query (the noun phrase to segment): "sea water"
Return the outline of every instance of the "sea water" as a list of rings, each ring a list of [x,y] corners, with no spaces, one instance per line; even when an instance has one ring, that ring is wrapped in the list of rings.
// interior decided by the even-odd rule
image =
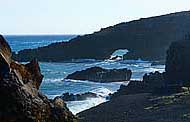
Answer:
[[[47,45],[53,43],[58,42],[67,41],[77,36],[78,35],[6,35],[4,36],[9,43],[12,49],[12,51],[16,51],[16,52],[22,49],[33,48],[35,48]]]
[[[117,68],[115,69],[127,68],[132,70],[132,79],[135,80],[142,80],[143,75],[146,73],[157,71],[164,72],[164,67],[166,66],[162,65],[151,66],[151,62],[147,61],[135,60],[113,61],[105,61],[91,60],[87,59],[89,60],[76,60],[72,62],[59,63],[55,63],[51,62],[51,63],[40,62],[41,71],[44,76],[44,77],[40,90],[45,94],[51,99],[62,94],[67,92],[75,94],[78,94],[87,92],[91,92],[95,93],[100,97],[94,98],[88,98],[87,100],[81,101],[77,101],[67,102],[67,105],[70,110],[75,114],[82,111],[98,105],[102,103],[107,101],[107,96],[111,93],[116,92],[119,88],[122,83],[128,84],[125,82],[101,83],[94,82],[92,81],[70,80],[64,80],[64,79],[67,75],[72,73],[76,71],[80,71],[94,66],[98,66],[109,69]],[[67,41],[75,37],[74,35],[68,36],[70,35],[61,35],[57,36],[6,36],[6,38],[10,44],[13,51],[18,51],[22,49],[32,48],[36,48],[36,47],[48,45],[48,44],[56,42]]]

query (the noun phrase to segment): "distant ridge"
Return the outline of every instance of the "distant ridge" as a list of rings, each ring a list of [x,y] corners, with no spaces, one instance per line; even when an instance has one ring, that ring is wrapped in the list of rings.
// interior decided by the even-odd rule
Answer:
[[[19,61],[28,61],[35,57],[42,61],[48,61],[59,62],[67,60],[78,59],[107,59],[115,50],[120,49],[128,49],[130,52],[124,57],[127,59],[137,59],[139,58],[145,60],[164,60],[166,55],[166,51],[171,43],[171,42],[180,40],[185,39],[186,35],[190,34],[190,11],[184,11],[182,12],[172,13],[170,14],[141,19],[128,22],[121,23],[116,25],[101,29],[101,30],[92,34],[81,36],[77,36],[76,38],[72,39],[68,42],[54,43],[47,46],[34,49],[28,49],[19,51],[18,54],[14,54],[14,58]]]

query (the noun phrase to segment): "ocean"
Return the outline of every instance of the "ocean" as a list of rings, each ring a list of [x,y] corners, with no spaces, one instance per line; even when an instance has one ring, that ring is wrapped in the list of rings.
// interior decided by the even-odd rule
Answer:
[[[78,35],[5,35],[4,37],[6,38],[10,45],[12,49],[12,51],[16,51],[16,52],[23,49],[31,48],[35,48],[47,45],[53,43],[58,42],[67,41],[77,36]]]
[[[79,93],[91,92],[95,93],[100,97],[96,98],[90,98],[86,100],[82,101],[78,101],[68,102],[67,103],[68,108],[75,114],[82,111],[98,105],[102,103],[107,101],[108,94],[116,92],[119,88],[121,84],[128,84],[125,82],[103,83],[98,83],[90,81],[70,80],[63,80],[67,75],[71,73],[95,66],[99,66],[105,68],[111,69],[115,68],[117,69],[124,68],[128,68],[132,70],[132,80],[141,80],[144,74],[147,73],[157,71],[163,72],[165,67],[164,65],[151,66],[151,62],[148,61],[136,60],[111,61],[107,60],[103,61],[88,59],[84,60],[77,60],[72,62],[58,63],[54,63],[40,62],[41,71],[44,76],[44,78],[41,86],[40,91],[45,94],[51,99],[62,94],[67,92],[76,94]],[[55,42],[68,41],[77,35],[42,35],[34,36],[36,35],[29,36],[25,35],[21,36],[13,36],[15,35],[9,36],[4,36],[9,43],[13,51],[17,52],[22,49],[35,48],[48,45]]]

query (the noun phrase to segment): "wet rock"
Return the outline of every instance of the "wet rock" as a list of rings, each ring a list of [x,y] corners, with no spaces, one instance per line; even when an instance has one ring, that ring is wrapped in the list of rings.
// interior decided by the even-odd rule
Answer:
[[[132,74],[131,70],[127,69],[128,68],[120,69],[104,69],[100,67],[91,67],[93,68],[89,68],[85,70],[79,71],[77,71],[67,76],[66,79],[83,80],[87,80],[101,82],[113,82],[126,81],[130,80]]]
[[[53,100],[50,100],[44,95],[38,91],[39,88],[42,81],[43,75],[41,74],[37,59],[32,60],[30,63],[26,64],[21,64],[11,59],[11,50],[9,46],[5,40],[1,35],[0,37],[0,99],[1,97],[0,104],[0,122],[62,122],[72,122],[77,121],[76,117],[70,112],[66,106],[63,101],[57,102],[57,100],[51,101]]]

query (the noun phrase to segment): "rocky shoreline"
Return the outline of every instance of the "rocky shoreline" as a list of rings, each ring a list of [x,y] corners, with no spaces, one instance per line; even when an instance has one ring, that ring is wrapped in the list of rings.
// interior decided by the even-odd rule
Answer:
[[[75,116],[71,113],[64,102],[65,101],[77,101],[84,100],[88,98],[97,98],[96,94],[92,93],[76,94],[77,95],[66,93],[61,96],[57,97],[53,100],[49,100],[46,96],[39,92],[39,88],[42,82],[43,76],[40,71],[37,59],[35,59],[26,64],[20,64],[12,59],[12,53],[10,47],[2,36],[0,36],[0,61],[1,59],[0,70],[0,95],[2,99],[0,102],[0,122],[20,122],[24,121],[35,122],[39,121],[42,122],[78,122],[76,121],[85,122],[127,122],[125,121],[140,122],[150,121],[159,122],[166,122],[170,121],[175,122],[182,121],[186,122],[190,121],[190,111],[189,107],[190,103],[189,83],[190,79],[189,74],[190,70],[190,43],[189,39],[176,42],[173,42],[167,52],[165,72],[161,73],[156,71],[156,72],[145,74],[142,81],[132,81],[126,86],[122,84],[118,91],[110,96],[110,101],[79,113]],[[76,72],[68,76],[66,79],[89,80],[101,82],[104,81],[108,82],[117,81],[130,80],[132,72],[127,69],[116,69],[110,70],[97,67],[93,67],[85,70]]]
[[[189,79],[190,65],[189,61],[190,57],[189,53],[190,51],[190,40],[185,40],[178,42],[173,42],[167,52],[166,68],[166,72],[162,73],[157,72],[145,74],[142,81],[131,81],[127,86],[121,85],[120,89],[115,93],[111,96],[111,100],[96,107],[84,111],[77,114],[79,116],[80,122],[124,122],[128,121],[133,122],[148,122],[152,121],[157,122],[180,122],[178,121],[189,122],[190,120],[190,102]]]

